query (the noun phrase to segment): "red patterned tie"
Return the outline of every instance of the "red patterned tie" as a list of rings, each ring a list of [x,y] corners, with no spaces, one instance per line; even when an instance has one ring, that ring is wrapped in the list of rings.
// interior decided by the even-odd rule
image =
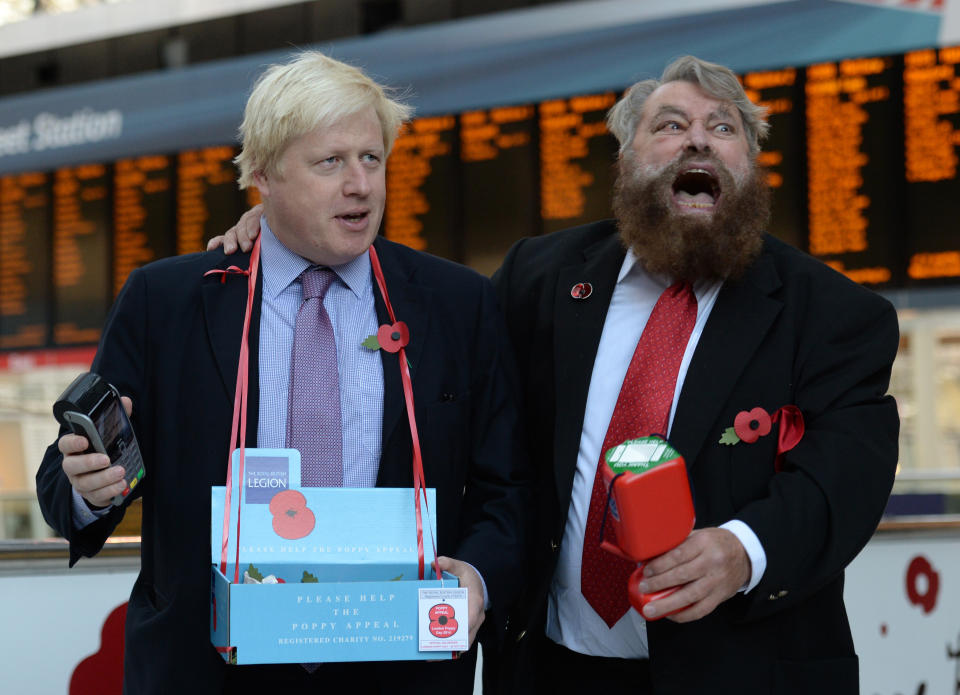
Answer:
[[[639,340],[626,374],[601,450],[594,482],[584,539],[581,570],[581,592],[593,608],[611,629],[628,609],[627,582],[636,565],[601,549],[600,527],[608,494],[600,467],[604,465],[604,451],[626,440],[651,434],[666,435],[679,367],[696,320],[697,310],[696,298],[689,283],[677,283],[666,289],[659,298]],[[615,537],[612,525],[608,522],[603,531],[603,539],[614,541]]]

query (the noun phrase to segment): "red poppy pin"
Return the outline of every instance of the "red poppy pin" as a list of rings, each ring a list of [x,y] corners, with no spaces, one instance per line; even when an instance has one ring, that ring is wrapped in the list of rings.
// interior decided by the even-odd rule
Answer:
[[[402,321],[398,321],[392,324],[384,324],[380,326],[376,334],[369,335],[362,343],[362,346],[371,350],[377,350],[382,349],[391,353],[396,353],[402,348],[408,345],[410,338],[409,330],[406,324]]]
[[[735,445],[742,441],[751,444],[770,433],[773,424],[779,424],[777,451],[774,467],[777,472],[781,471],[783,454],[792,449],[799,443],[805,433],[805,426],[801,410],[796,405],[786,405],[776,410],[772,415],[760,407],[742,411],[735,416],[734,425],[725,429],[718,443],[729,445]]]
[[[591,283],[587,282],[577,282],[571,289],[571,297],[575,299],[585,299],[591,296],[593,289]]]

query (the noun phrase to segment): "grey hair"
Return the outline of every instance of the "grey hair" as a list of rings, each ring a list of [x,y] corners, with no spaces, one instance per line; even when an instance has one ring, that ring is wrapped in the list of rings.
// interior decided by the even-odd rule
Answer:
[[[760,152],[760,144],[768,134],[769,124],[765,119],[767,109],[751,102],[736,75],[729,68],[687,55],[676,59],[667,66],[659,79],[647,79],[636,83],[629,88],[621,99],[612,107],[607,116],[607,127],[619,141],[621,153],[631,144],[640,122],[645,101],[658,87],[669,82],[682,81],[693,83],[713,98],[732,103],[740,113],[751,155],[755,157]]]

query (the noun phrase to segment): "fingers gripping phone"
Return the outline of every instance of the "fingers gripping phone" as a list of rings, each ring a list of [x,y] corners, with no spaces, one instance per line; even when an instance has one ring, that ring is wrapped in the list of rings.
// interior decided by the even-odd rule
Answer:
[[[108,455],[113,466],[118,464],[124,467],[126,487],[122,493],[113,498],[112,503],[119,506],[142,479],[145,473],[142,458],[133,429],[116,388],[94,373],[90,372],[80,375],[69,385],[54,405],[54,415],[61,424],[67,426],[73,433],[86,437],[90,445],[85,453],[99,452]]]

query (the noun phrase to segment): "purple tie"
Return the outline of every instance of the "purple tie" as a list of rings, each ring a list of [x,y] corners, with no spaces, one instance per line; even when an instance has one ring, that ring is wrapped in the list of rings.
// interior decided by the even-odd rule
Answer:
[[[342,454],[341,412],[336,343],[330,318],[323,304],[323,297],[336,276],[329,268],[310,267],[300,275],[304,299],[297,314],[292,355],[287,424],[287,446],[298,449],[301,454],[301,485],[316,487],[342,487]]]

